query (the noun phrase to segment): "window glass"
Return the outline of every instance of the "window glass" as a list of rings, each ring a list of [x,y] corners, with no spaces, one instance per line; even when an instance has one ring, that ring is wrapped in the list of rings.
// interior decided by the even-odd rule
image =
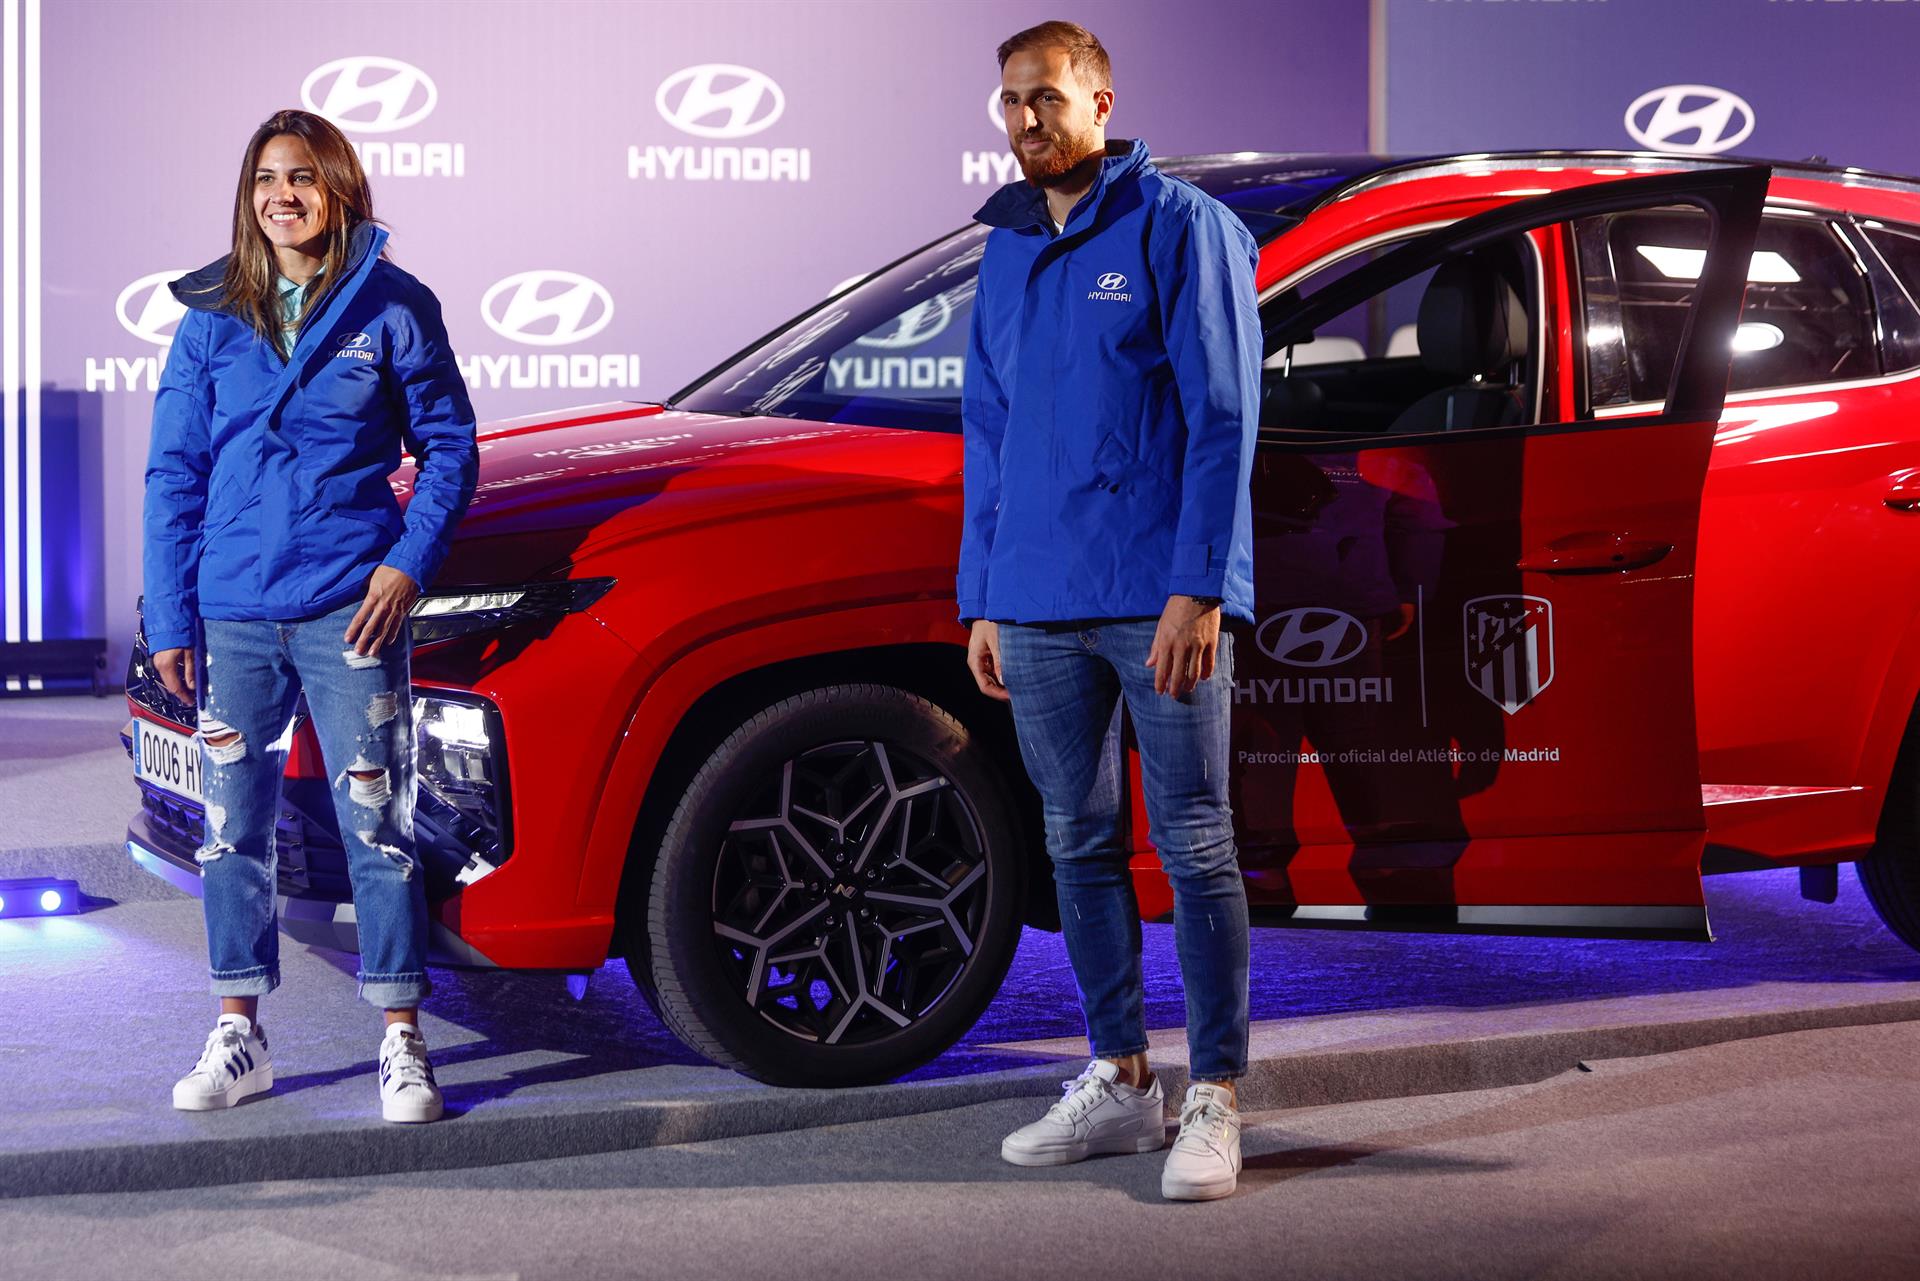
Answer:
[[[1577,227],[1586,325],[1588,399],[1591,406],[1664,401],[1707,247],[1710,223],[1698,210],[1634,211],[1581,220]],[[1729,390],[1753,390],[1868,376],[1879,372],[1872,333],[1873,311],[1868,287],[1853,257],[1823,220],[1771,215],[1762,221],[1751,260]]]
[[[1879,250],[1910,295],[1920,298],[1920,235],[1886,228],[1867,228],[1866,234],[1875,247]]]
[[[704,412],[764,415],[956,432],[978,268],[988,229],[977,225],[878,275],[850,287],[676,398],[675,407]]]
[[[1394,286],[1316,331],[1313,342],[1296,346],[1291,353],[1293,367],[1418,356],[1416,315],[1420,298],[1432,274],[1430,270]],[[1286,296],[1290,299],[1319,291],[1376,260],[1398,246],[1390,244],[1352,254],[1312,274]],[[1265,367],[1279,370],[1289,357],[1284,350],[1269,357]],[[1274,310],[1277,299],[1266,308]]]
[[[1920,303],[1920,233],[1877,226],[1862,229],[1906,293],[1906,298],[1884,296],[1880,298],[1886,363],[1889,371],[1908,369],[1920,364],[1920,325],[1916,325],[1916,303]]]
[[[1534,259],[1525,236],[1515,236],[1407,277],[1316,326],[1310,341],[1281,348],[1268,357],[1263,374],[1261,427],[1270,434],[1307,430],[1356,435],[1399,434],[1531,423],[1537,362],[1532,343],[1537,317]],[[1264,305],[1266,323],[1276,324],[1287,310],[1333,286],[1398,245],[1384,245],[1327,266]]]
[[[778,416],[828,422],[953,432],[960,431],[960,404],[977,274],[989,229],[976,224],[885,270],[854,284],[685,390],[673,401],[676,408],[705,412]],[[1259,240],[1280,232],[1292,220],[1237,207],[1232,210]]]

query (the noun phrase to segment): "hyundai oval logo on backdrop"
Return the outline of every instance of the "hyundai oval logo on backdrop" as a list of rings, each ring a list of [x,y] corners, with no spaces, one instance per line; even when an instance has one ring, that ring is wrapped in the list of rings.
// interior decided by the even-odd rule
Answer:
[[[952,305],[944,295],[936,295],[902,312],[894,321],[890,329],[862,336],[854,340],[858,345],[875,348],[896,349],[917,346],[930,340],[946,330],[952,320]]]
[[[1755,122],[1754,110],[1744,98],[1725,89],[1697,84],[1663,86],[1638,96],[1625,112],[1624,126],[1634,139],[1653,150],[1689,154],[1715,154],[1739,145],[1752,133]],[[1691,139],[1679,140],[1690,133]]]
[[[1366,645],[1367,629],[1359,620],[1341,611],[1322,607],[1304,607],[1281,612],[1264,620],[1256,633],[1256,643],[1265,654],[1279,662],[1298,667],[1318,668],[1338,665],[1358,654]]]
[[[1006,133],[1007,125],[1004,107],[1001,99],[1004,91],[1002,86],[995,86],[990,93],[988,100],[988,118],[999,132]]]
[[[1097,284],[1100,291],[1113,292],[1124,289],[1127,283],[1127,277],[1120,273],[1111,272],[1102,274],[1098,279]]]
[[[483,321],[497,334],[520,343],[538,346],[556,346],[578,342],[597,334],[609,324],[614,310],[612,297],[602,285],[580,274],[557,270],[531,270],[504,277],[485,291],[480,304]]]
[[[655,95],[656,108],[665,120],[681,131],[699,136],[723,139],[743,138],[760,132],[774,124],[784,112],[785,98],[778,84],[761,72],[735,64],[706,64],[685,68],[662,81]]]
[[[140,277],[125,287],[117,297],[115,307],[119,323],[130,334],[147,342],[165,346],[172,342],[174,328],[187,309],[175,299],[168,287],[170,282],[188,274],[181,270],[154,273]]]
[[[429,116],[437,101],[437,87],[423,70],[397,59],[368,55],[340,58],[320,66],[307,76],[300,90],[306,108],[325,117],[349,132],[386,133],[408,128]],[[324,85],[324,97],[315,90]]]

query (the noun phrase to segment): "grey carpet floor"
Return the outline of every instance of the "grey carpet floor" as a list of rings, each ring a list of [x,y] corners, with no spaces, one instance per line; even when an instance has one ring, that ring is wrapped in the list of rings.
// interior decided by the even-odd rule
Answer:
[[[1168,1205],[1158,1198],[1158,1156],[1108,1158],[1052,1170],[1017,1170],[997,1160],[998,1135],[1032,1115],[1032,1101],[1002,1101],[923,1116],[608,1155],[455,1172],[0,1202],[0,1274],[8,1277],[273,1275],[278,1281],[312,1278],[875,1277],[1462,1277],[1908,1278],[1920,1273],[1920,1155],[1914,1103],[1920,1096],[1920,1025],[1900,1024],[1765,1037],[1662,1056],[1603,1061],[1522,1087],[1251,1114],[1241,1193],[1208,1205]]]

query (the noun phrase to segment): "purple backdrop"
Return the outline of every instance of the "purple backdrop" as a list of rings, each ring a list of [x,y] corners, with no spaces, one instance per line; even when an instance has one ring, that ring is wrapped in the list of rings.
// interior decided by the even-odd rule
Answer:
[[[238,152],[253,123],[280,106],[305,105],[337,116],[361,146],[397,259],[437,291],[484,420],[609,399],[659,397],[837,284],[963,222],[1011,164],[989,111],[997,40],[1046,13],[1002,0],[954,4],[869,0],[745,3],[280,3],[274,0],[41,3],[43,421],[40,471],[47,635],[106,634],[119,669],[138,580],[138,518],[152,386],[176,317],[163,280],[223,253]],[[1231,149],[1362,150],[1371,135],[1397,153],[1569,146],[1726,150],[1920,172],[1904,89],[1920,49],[1920,0],[1197,0],[1176,8],[1149,0],[1112,0],[1068,13],[1099,31],[1116,57],[1117,133],[1145,136],[1159,155]],[[18,506],[4,513],[17,559],[27,545]]]
[[[224,252],[240,151],[254,124],[277,108],[302,105],[336,116],[360,147],[396,260],[437,292],[483,421],[595,401],[662,396],[834,287],[960,224],[1009,172],[1005,142],[989,115],[998,40],[1047,14],[1013,2],[607,3],[175,3],[47,4],[44,11],[44,329],[46,382],[97,403],[103,440],[98,541],[100,608],[75,629],[109,636],[118,672],[138,583],[138,520],[151,391],[177,314],[163,282]],[[1234,149],[1361,150],[1366,141],[1367,4],[1195,0],[1170,24],[1167,5],[1119,0],[1072,13],[1100,34],[1116,61],[1117,133],[1145,137],[1158,155]]]
[[[1899,0],[1386,0],[1386,144],[1395,153],[1574,147],[1718,151],[1782,159],[1822,156],[1834,163],[1920,174],[1920,139],[1912,127],[1912,87],[1920,46],[1920,1]]]

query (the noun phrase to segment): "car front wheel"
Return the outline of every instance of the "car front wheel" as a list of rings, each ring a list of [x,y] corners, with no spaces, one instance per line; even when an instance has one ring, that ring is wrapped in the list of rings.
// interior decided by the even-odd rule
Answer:
[[[778,1085],[843,1086],[889,1080],[948,1049],[975,1022],[1001,983],[1017,943],[1022,875],[1008,789],[978,740],[957,720],[922,697],[885,685],[847,685],[811,690],[767,707],[726,738],[692,780],[667,826],[653,871],[647,910],[652,979],[663,1020],[691,1047],[718,1063]]]

